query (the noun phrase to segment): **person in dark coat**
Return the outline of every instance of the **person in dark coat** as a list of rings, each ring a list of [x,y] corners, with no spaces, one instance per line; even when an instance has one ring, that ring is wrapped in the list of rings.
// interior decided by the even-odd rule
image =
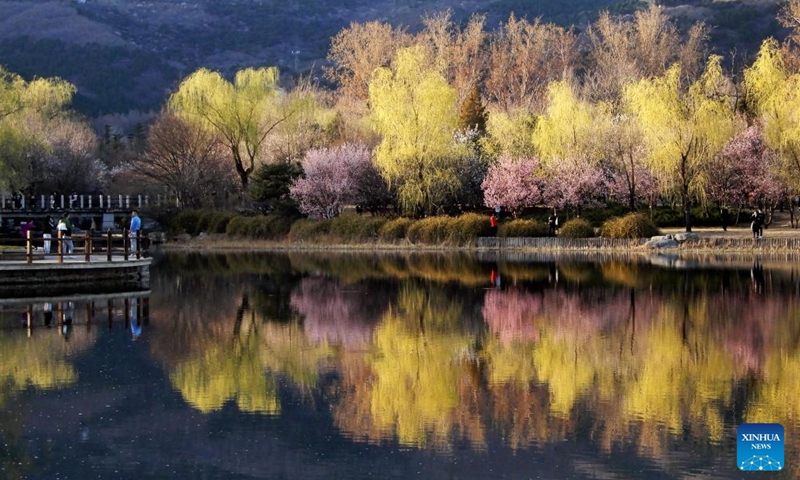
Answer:
[[[758,238],[762,238],[763,236],[763,229],[765,225],[766,218],[765,214],[763,210],[759,208],[757,211],[756,218],[758,226]]]
[[[555,236],[558,225],[558,218],[555,208],[551,214],[548,219],[548,236]]]
[[[730,223],[730,218],[728,209],[724,206],[721,210],[721,215],[720,215],[723,231],[727,231],[727,228]]]

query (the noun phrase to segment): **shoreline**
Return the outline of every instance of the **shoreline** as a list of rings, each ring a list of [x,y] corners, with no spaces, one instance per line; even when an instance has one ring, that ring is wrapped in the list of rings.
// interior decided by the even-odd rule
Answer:
[[[768,254],[797,256],[800,262],[800,232],[794,231],[795,235],[779,237],[767,237],[757,240],[740,236],[729,237],[701,235],[699,239],[686,241],[674,248],[648,248],[643,245],[649,239],[605,239],[601,238],[579,239],[568,239],[556,237],[504,238],[480,237],[475,244],[464,246],[442,244],[436,245],[404,243],[320,243],[275,241],[235,238],[220,236],[179,240],[160,244],[157,249],[168,252],[186,252],[190,251],[219,252],[233,251],[274,252],[407,253],[411,252],[448,253],[482,253],[489,252],[567,254],[579,254],[657,255],[763,255]]]

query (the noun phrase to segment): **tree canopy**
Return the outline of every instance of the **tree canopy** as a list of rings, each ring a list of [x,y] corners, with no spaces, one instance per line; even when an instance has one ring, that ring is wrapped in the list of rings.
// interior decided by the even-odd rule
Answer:
[[[681,67],[677,64],[671,66],[663,76],[642,80],[626,88],[624,96],[627,108],[638,119],[645,143],[649,151],[647,158],[648,167],[654,172],[664,193],[680,203],[684,211],[686,229],[691,232],[690,203],[694,201],[705,202],[709,162],[735,132],[738,126],[732,99],[726,92],[727,81],[722,72],[719,56],[711,56],[702,77],[685,89],[681,81]]]
[[[789,182],[792,189],[796,192],[800,190],[800,181],[797,177],[797,173],[800,169],[800,73],[790,74],[784,64],[783,54],[775,40],[768,40],[763,43],[756,60],[744,73],[746,101],[748,105],[763,125],[765,138],[769,146],[778,152],[783,175]]]
[[[263,145],[267,137],[277,126],[291,115],[291,111],[284,111],[278,108],[281,92],[278,84],[279,72],[276,67],[264,68],[247,68],[236,73],[233,82],[226,80],[220,73],[201,68],[185,79],[168,101],[168,110],[180,117],[203,127],[220,136],[230,154],[243,189],[247,188],[250,175],[254,170]]]
[[[408,212],[433,211],[444,196],[458,189],[458,183],[454,166],[457,154],[453,135],[458,126],[455,91],[436,70],[426,67],[425,52],[420,46],[399,50],[392,68],[381,68],[376,71],[370,84],[370,106],[375,129],[382,135],[382,140],[375,152],[377,166],[390,185],[398,189],[400,205]]]

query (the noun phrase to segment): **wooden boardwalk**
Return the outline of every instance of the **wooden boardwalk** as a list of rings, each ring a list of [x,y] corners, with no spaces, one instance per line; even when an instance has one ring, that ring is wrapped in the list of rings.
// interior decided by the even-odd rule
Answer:
[[[73,253],[65,253],[67,239],[60,236],[49,240],[56,253],[45,254],[39,247],[34,247],[34,243],[41,243],[45,239],[33,237],[30,231],[24,248],[2,249],[0,255],[0,298],[28,297],[35,294],[62,294],[130,290],[139,290],[149,288],[149,269],[152,259],[146,257],[143,250],[131,251],[132,239],[125,235],[114,235],[109,232],[104,236],[94,238],[90,235],[74,236],[72,240],[76,244]],[[142,246],[141,239],[136,246]]]

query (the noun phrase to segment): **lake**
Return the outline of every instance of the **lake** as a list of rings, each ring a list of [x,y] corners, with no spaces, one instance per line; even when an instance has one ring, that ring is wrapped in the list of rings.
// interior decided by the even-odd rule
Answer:
[[[789,257],[652,257],[410,253],[398,254],[289,253],[167,254],[155,258],[148,291],[0,302],[0,479],[410,479],[753,479],[737,467],[737,428],[744,423],[779,423],[785,430],[785,468],[768,478],[800,478],[800,261]]]

